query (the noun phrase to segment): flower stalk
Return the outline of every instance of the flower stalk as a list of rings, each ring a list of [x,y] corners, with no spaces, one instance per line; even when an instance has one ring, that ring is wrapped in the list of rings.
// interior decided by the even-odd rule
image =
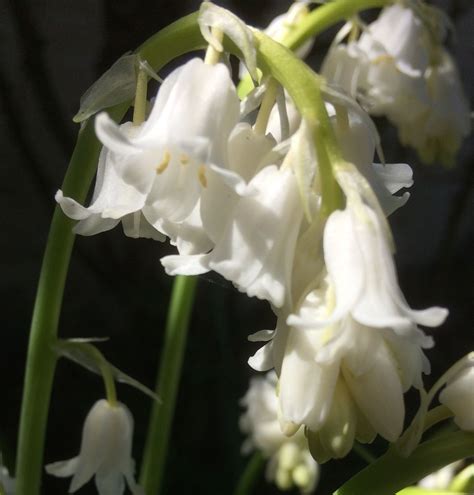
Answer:
[[[140,483],[147,495],[158,495],[162,493],[163,481],[163,476],[175,407],[186,343],[188,330],[193,304],[197,278],[193,277],[177,276],[174,281],[165,332],[165,339],[157,382],[156,391],[162,402],[153,404],[141,469]]]
[[[260,451],[256,451],[249,460],[239,480],[236,488],[233,495],[250,495],[257,482],[258,478],[261,474],[265,464],[265,459]]]
[[[144,122],[146,115],[147,93],[148,77],[146,73],[143,69],[139,68],[138,70],[137,77],[136,93],[135,95],[133,117],[133,125],[137,126]]]
[[[57,205],[52,221],[39,281],[30,332],[20,423],[16,471],[17,485],[17,492],[23,495],[36,495],[39,491],[43,460],[43,453],[51,392],[57,358],[52,348],[56,338],[64,287],[74,240],[72,229],[74,222],[65,216]],[[94,133],[92,122],[88,122],[81,132],[68,169],[63,185],[64,190],[73,197],[83,200],[86,195],[94,174],[100,147]]]

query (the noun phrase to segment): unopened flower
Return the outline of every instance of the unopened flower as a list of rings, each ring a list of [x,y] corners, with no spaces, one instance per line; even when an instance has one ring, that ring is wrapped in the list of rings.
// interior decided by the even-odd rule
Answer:
[[[272,371],[263,377],[252,378],[248,392],[240,402],[246,409],[240,420],[241,430],[248,436],[242,447],[242,452],[247,453],[255,449],[261,451],[265,458],[269,459],[266,471],[267,480],[273,482],[282,490],[289,490],[296,486],[303,493],[311,493],[316,486],[319,476],[319,467],[310,455],[306,439],[302,431],[289,438],[282,433],[278,417],[278,402],[276,391],[277,377]]]
[[[454,422],[463,430],[470,431],[474,431],[474,366],[469,366],[463,370],[450,380],[440,394],[439,398],[440,402],[450,409],[454,415]]]
[[[125,488],[124,478],[134,495],[140,495],[144,492],[136,483],[134,476],[134,462],[131,456],[133,429],[133,419],[127,407],[120,403],[111,406],[107,400],[98,400],[87,415],[83,428],[81,446],[79,455],[69,460],[56,462],[46,466],[46,472],[58,477],[66,477],[73,476],[69,489],[70,494],[75,492],[94,476],[99,495],[121,495]]]

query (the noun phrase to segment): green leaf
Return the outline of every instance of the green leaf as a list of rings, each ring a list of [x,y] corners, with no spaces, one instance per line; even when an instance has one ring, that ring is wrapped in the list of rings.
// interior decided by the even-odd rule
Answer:
[[[102,375],[102,370],[104,366],[108,367],[113,377],[116,381],[130,385],[156,401],[162,402],[158,395],[135,379],[126,374],[106,360],[102,353],[90,342],[102,341],[107,339],[70,339],[68,340],[60,340],[53,346],[58,355],[66,358],[80,365],[90,371],[97,374]]]
[[[457,431],[453,432],[444,432],[422,443],[407,457],[401,457],[394,446],[386,453],[353,477],[336,491],[334,495],[393,495],[404,488],[414,484],[424,477],[455,461],[474,455],[474,433]]]

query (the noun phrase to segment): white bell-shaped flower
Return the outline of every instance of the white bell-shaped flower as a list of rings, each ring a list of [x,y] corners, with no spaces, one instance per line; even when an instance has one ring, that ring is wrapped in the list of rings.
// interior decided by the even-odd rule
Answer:
[[[400,196],[394,194],[404,188],[410,188],[413,184],[413,175],[410,165],[401,163],[387,164],[373,163],[377,139],[360,116],[354,112],[348,110],[341,120],[335,114],[334,110],[330,109],[332,114],[331,118],[335,132],[345,160],[354,165],[367,181],[374,192],[385,214],[389,215],[402,206],[408,201],[410,195],[407,191]]]
[[[401,333],[416,324],[433,327],[441,325],[447,315],[447,309],[435,307],[424,310],[414,310],[409,307],[398,285],[396,273],[389,242],[380,218],[371,208],[358,200],[355,204],[348,204],[345,210],[332,212],[326,224],[324,234],[324,256],[328,273],[334,289],[335,306],[327,315],[316,316],[313,312],[307,313],[303,306],[298,316],[290,316],[288,323],[294,325],[305,326],[305,317],[310,319],[310,328],[325,327],[336,322],[349,315],[360,324],[378,328],[392,328]]]
[[[446,164],[452,164],[455,155],[461,144],[463,138],[469,135],[471,128],[471,120],[469,104],[463,90],[457,68],[450,54],[440,47],[436,65],[430,66],[425,73],[425,77],[429,98],[428,106],[413,120],[400,121],[399,128],[401,142],[417,149],[423,160],[429,163],[437,159]]]
[[[379,434],[390,441],[396,440],[402,431],[404,416],[403,392],[413,385],[421,385],[421,373],[430,370],[422,351],[422,347],[429,347],[432,342],[414,328],[401,337],[391,330],[370,327],[358,324],[350,317],[324,328],[311,328],[309,318],[311,312],[316,322],[332,303],[330,290],[311,292],[300,311],[308,317],[302,329],[298,324],[290,329],[284,350],[280,378],[280,401],[283,419],[297,425],[303,424],[313,432],[318,432],[325,451],[333,457],[341,457],[349,451],[355,438],[360,437],[360,441],[370,441],[374,438],[366,435],[368,430]],[[338,430],[337,417],[350,430]],[[406,354],[407,347],[413,350],[408,360]],[[350,392],[350,401],[346,393],[345,389]],[[341,416],[344,410],[348,414]]]
[[[195,58],[171,73],[163,82],[149,117],[134,136],[127,135],[104,112],[96,117],[96,133],[104,145],[119,156],[120,160],[114,161],[118,173],[124,181],[146,197],[146,207],[141,211],[153,223],[160,217],[177,223],[189,216],[199,200],[202,189],[207,185],[207,171],[211,169],[220,174],[234,189],[242,185],[243,179],[227,170],[227,140],[239,117],[239,101],[227,68],[223,64],[207,65],[200,59]]]
[[[311,456],[306,439],[302,429],[290,438],[282,433],[278,416],[278,399],[276,394],[277,380],[275,373],[271,372],[264,376],[252,378],[249,388],[241,403],[245,410],[240,419],[240,427],[243,433],[248,436],[242,447],[242,452],[247,453],[253,450],[260,450],[268,462],[266,472],[266,477],[269,482],[273,482],[282,490],[289,490],[295,487],[300,489],[300,493],[311,493],[314,489],[319,478],[319,466]]]
[[[336,43],[331,49],[322,67],[322,74],[331,82],[341,87],[353,96],[357,96],[371,114],[384,115],[397,126],[402,143],[413,146],[424,161],[430,162],[437,159],[450,164],[463,139],[470,131],[470,110],[454,62],[442,45],[444,33],[443,21],[433,8],[426,7],[423,14],[426,18],[420,18],[419,12],[407,5],[397,3],[382,10],[379,18],[365,29],[359,39],[345,44]]]
[[[46,466],[46,471],[50,474],[60,477],[73,477],[69,489],[70,494],[75,492],[94,476],[99,495],[121,495],[125,488],[124,478],[133,495],[143,494],[143,490],[137,485],[134,476],[134,462],[131,456],[133,429],[133,419],[130,412],[125,405],[118,403],[112,406],[107,400],[98,400],[87,415],[83,428],[81,446],[79,455],[69,460],[56,462]]]
[[[134,238],[141,237],[150,238],[161,241],[165,239],[164,235],[157,231],[144,217],[141,211],[146,202],[146,196],[132,186],[126,183],[118,172],[114,162],[121,158],[104,147],[101,151],[99,158],[96,182],[90,206],[86,208],[71,198],[64,196],[61,190],[57,192],[55,198],[67,216],[78,221],[74,229],[77,234],[84,235],[92,235],[112,229],[121,222],[126,235]],[[139,129],[130,123],[126,123],[121,126],[121,132],[131,136],[137,133]]]
[[[474,366],[469,366],[463,370],[450,380],[440,394],[439,398],[440,402],[450,409],[454,415],[454,421],[462,430],[469,431],[474,431]]]
[[[168,274],[194,275],[213,270],[230,280],[241,291],[249,295],[268,300],[276,307],[282,306],[291,283],[291,270],[298,232],[303,215],[301,202],[295,177],[290,168],[279,169],[275,166],[266,166],[249,182],[249,187],[254,193],[239,199],[214,249],[208,254],[189,256],[167,256],[161,260]],[[220,208],[226,208],[223,203]]]

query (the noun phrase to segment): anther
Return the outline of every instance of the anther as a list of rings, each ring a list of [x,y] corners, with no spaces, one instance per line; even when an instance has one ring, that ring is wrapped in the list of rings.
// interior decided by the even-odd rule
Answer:
[[[156,170],[157,174],[160,174],[164,172],[168,166],[170,161],[171,157],[170,153],[167,151],[165,151],[163,158],[163,159],[160,164],[156,167]]]
[[[201,184],[205,189],[207,186],[207,179],[205,174],[206,168],[204,164],[201,164],[198,169],[198,177]]]

